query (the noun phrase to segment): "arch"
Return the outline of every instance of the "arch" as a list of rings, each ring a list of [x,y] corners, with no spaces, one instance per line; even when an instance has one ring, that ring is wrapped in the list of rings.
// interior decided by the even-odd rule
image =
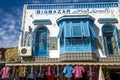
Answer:
[[[34,33],[34,43],[33,41],[34,47],[33,45],[34,49],[34,51],[33,49],[34,53],[34,56],[47,56],[48,54],[48,42],[49,32],[47,27],[43,25],[39,25],[39,26],[35,28]]]
[[[116,30],[115,26],[109,23],[107,23],[103,25],[102,28],[103,41],[104,51],[104,55],[114,55],[118,53],[117,45],[116,38]]]

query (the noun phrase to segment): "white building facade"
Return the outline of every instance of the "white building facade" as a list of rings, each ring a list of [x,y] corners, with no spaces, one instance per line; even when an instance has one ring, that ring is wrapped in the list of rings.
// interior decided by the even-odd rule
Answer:
[[[26,4],[24,7],[22,25],[22,32],[20,36],[19,47],[19,55],[22,56],[46,56],[50,58],[60,58],[60,54],[69,53],[83,53],[90,52],[95,53],[96,57],[105,57],[108,55],[119,55],[119,34],[118,32],[120,24],[119,22],[120,16],[120,12],[119,3],[117,2],[99,2],[97,3],[87,3],[59,4]],[[22,55],[21,49],[22,49],[24,48],[28,49],[27,53],[23,53]],[[115,44],[110,44],[110,45],[105,41],[111,42],[109,43],[115,42]],[[117,47],[115,50],[111,50],[114,48]],[[109,45],[110,49],[107,48]],[[107,34],[111,34],[112,35],[107,35]],[[110,40],[108,38],[109,36]],[[111,31],[106,31],[109,30]]]

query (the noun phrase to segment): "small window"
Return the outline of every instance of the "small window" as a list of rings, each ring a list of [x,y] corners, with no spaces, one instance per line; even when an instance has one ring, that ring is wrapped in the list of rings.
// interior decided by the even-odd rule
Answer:
[[[82,35],[82,28],[79,24],[79,26],[72,26],[72,37],[82,37],[83,33]]]
[[[57,50],[57,38],[55,37],[50,37],[50,38],[49,50]]]

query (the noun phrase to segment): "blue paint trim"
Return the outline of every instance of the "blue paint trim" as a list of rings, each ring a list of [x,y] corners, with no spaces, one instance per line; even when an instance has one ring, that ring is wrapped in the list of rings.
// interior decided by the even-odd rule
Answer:
[[[90,28],[89,24],[90,26],[89,21],[87,21],[83,24],[83,28],[82,26],[83,30],[83,32],[85,37],[90,37],[90,33],[89,26]]]
[[[96,19],[91,16],[87,15],[66,15],[64,16],[63,16],[58,19],[57,20],[58,25],[63,22],[77,22],[84,21],[88,20],[92,22]]]
[[[53,23],[48,19],[44,19],[40,20],[34,20],[32,23],[36,25],[36,24],[40,25],[41,24],[51,25]]]
[[[58,35],[58,38],[60,38],[62,34],[64,28],[61,24],[59,25],[60,27]]]
[[[89,27],[92,33],[93,37],[97,38],[98,40],[98,37],[93,27],[94,26],[91,26]]]
[[[74,3],[70,4],[72,3],[60,4],[39,4],[33,5],[35,4],[29,4],[27,5],[27,9],[71,9],[84,8],[107,8],[114,7],[118,7],[118,3],[116,2],[102,2],[98,3]]]
[[[117,45],[118,49],[117,47],[118,51],[118,54],[120,54],[119,51],[120,51],[119,46],[119,40],[117,28],[115,28],[114,31],[115,36]]]
[[[114,18],[99,18],[98,21],[100,23],[118,23],[118,19]]]

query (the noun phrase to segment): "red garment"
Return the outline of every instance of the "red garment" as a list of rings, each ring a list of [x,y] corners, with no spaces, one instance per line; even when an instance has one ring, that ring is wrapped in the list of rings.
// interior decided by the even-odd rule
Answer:
[[[86,69],[88,77],[89,76],[93,76],[95,74],[95,70],[93,66],[87,66]]]
[[[71,78],[67,78],[67,80],[71,80]]]
[[[54,75],[47,75],[47,80],[54,80]]]
[[[84,66],[75,66],[74,69],[74,78],[82,78],[83,76],[83,74],[85,71],[83,67]]]
[[[54,74],[54,70],[53,66],[48,65],[48,66],[45,67],[45,74],[48,75],[53,75]]]
[[[87,75],[88,75],[87,80],[89,80],[90,75],[92,78],[92,80],[98,80],[98,79],[94,66],[88,66],[86,67]]]

